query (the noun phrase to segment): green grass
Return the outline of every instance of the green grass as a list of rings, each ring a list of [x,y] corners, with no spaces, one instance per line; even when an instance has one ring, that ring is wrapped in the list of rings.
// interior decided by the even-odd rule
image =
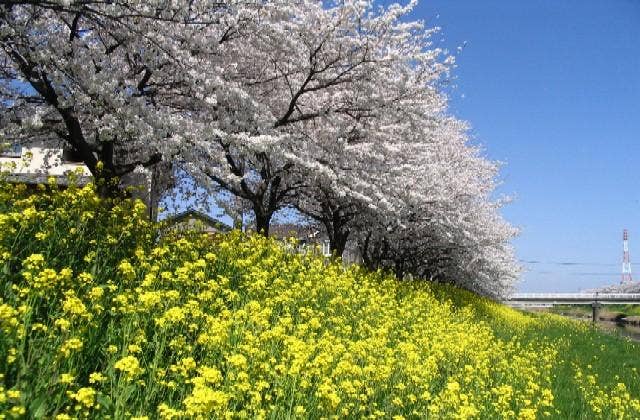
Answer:
[[[640,344],[617,334],[605,331],[590,322],[578,321],[543,312],[518,311],[524,316],[533,320],[550,319],[550,322],[532,323],[532,328],[524,328],[514,331],[512,324],[504,322],[503,315],[495,313],[495,308],[483,302],[478,302],[466,297],[466,293],[442,293],[441,298],[450,298],[458,307],[471,306],[475,309],[477,322],[485,322],[489,324],[497,336],[506,339],[512,338],[516,334],[523,344],[535,344],[550,341],[559,344],[559,356],[553,368],[552,388],[555,398],[555,407],[557,411],[554,416],[561,419],[592,419],[594,414],[590,412],[585,412],[584,407],[590,404],[578,388],[581,381],[575,378],[577,368],[584,372],[584,376],[591,375],[597,378],[597,384],[602,389],[613,389],[620,383],[625,383],[630,395],[640,398]],[[553,313],[566,313],[591,317],[591,306],[560,305],[548,309]],[[628,308],[637,309],[634,305],[607,305],[607,309],[623,312]]]

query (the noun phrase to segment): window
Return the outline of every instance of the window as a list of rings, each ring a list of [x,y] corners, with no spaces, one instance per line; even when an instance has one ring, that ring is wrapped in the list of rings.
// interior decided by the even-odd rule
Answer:
[[[0,157],[20,158],[22,153],[22,145],[15,143],[2,143],[0,146]]]
[[[67,162],[74,163],[83,162],[83,160],[78,152],[74,149],[68,148],[64,148],[62,158],[63,162]]]

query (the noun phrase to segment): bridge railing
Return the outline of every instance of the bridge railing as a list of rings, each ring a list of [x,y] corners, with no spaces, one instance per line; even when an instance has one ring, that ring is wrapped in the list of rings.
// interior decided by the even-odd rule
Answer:
[[[595,301],[606,300],[640,300],[640,293],[517,293],[510,296],[507,300],[533,300],[538,299],[545,300],[549,300],[553,299],[560,300],[568,299],[573,300],[591,300]]]

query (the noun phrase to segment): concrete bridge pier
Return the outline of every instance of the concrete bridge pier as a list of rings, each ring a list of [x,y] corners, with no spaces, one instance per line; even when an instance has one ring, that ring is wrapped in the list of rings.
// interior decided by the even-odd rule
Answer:
[[[598,321],[599,319],[600,308],[603,307],[601,306],[603,305],[596,301],[597,302],[592,302],[591,307],[592,305],[592,322],[594,323]]]

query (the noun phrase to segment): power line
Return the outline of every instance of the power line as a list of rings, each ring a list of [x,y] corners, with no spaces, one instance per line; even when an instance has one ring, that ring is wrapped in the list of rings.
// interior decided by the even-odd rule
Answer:
[[[605,267],[617,267],[619,264],[607,263],[596,263],[588,262],[566,261],[551,261],[529,260],[520,260],[518,261],[525,264],[538,265],[546,265],[569,266],[582,266]]]
[[[616,273],[610,272],[606,273],[600,272],[573,272],[567,274],[578,276],[617,276],[621,273],[614,272]]]
[[[552,271],[548,271],[529,271],[529,273],[539,275],[561,275],[566,276],[564,275],[575,276],[596,276],[605,277],[617,276],[621,273],[613,272],[570,272]]]

